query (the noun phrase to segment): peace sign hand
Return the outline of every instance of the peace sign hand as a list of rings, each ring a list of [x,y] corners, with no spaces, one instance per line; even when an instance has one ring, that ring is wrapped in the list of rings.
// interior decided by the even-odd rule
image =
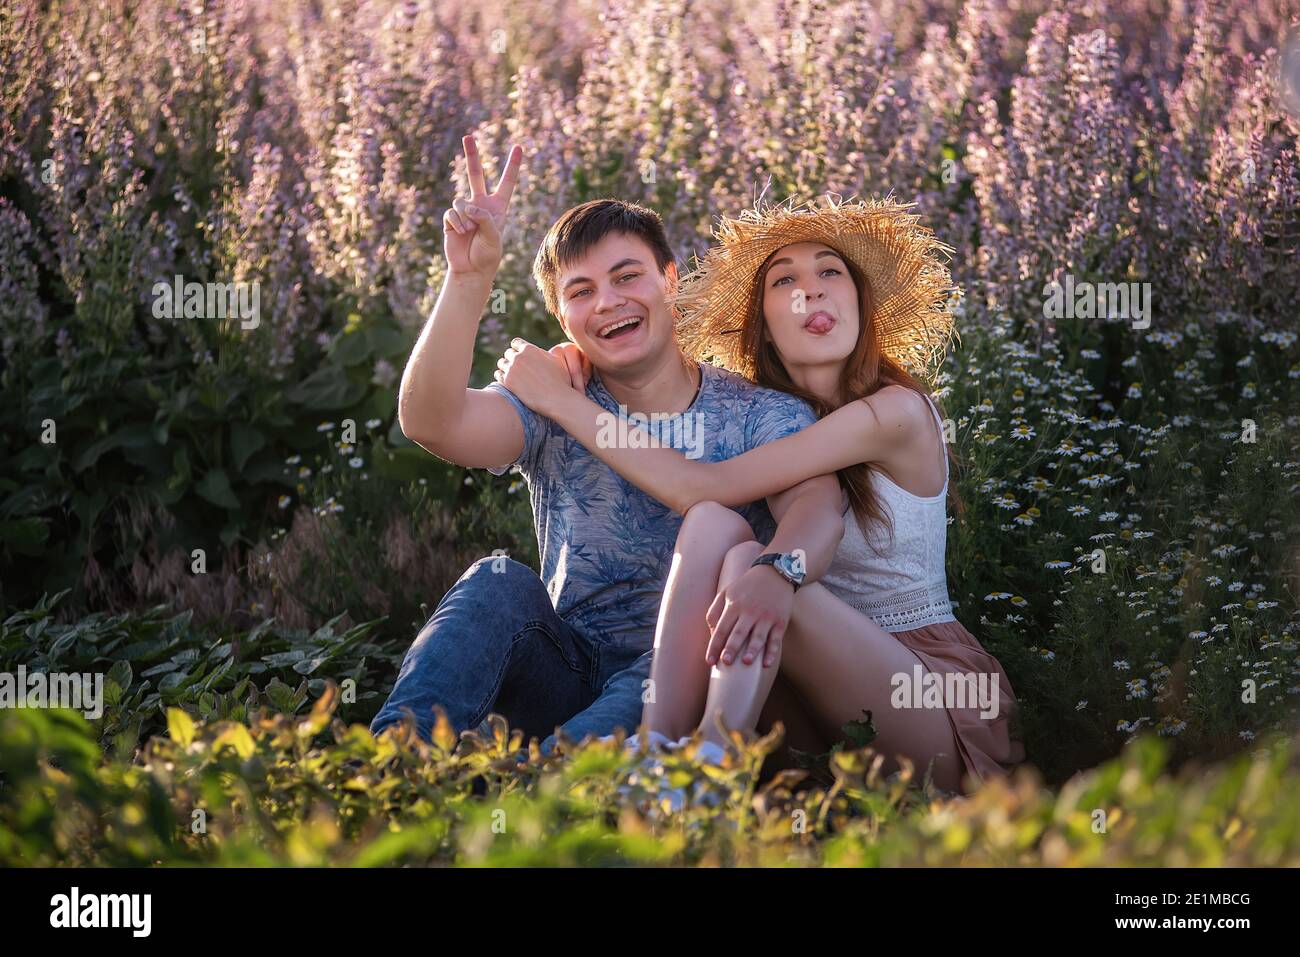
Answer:
[[[462,140],[471,190],[468,200],[457,196],[452,207],[443,214],[444,246],[451,274],[460,277],[494,277],[501,261],[507,209],[518,178],[523,152],[520,146],[512,147],[504,169],[495,188],[488,192],[474,136],[465,136]]]

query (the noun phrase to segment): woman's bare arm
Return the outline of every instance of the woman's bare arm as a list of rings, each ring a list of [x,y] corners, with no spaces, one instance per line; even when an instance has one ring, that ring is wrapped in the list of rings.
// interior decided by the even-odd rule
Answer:
[[[828,474],[865,461],[889,461],[896,449],[908,441],[927,414],[909,390],[890,387],[864,399],[850,403],[795,434],[773,441],[722,462],[697,461],[646,436],[646,448],[625,448],[600,440],[603,427],[614,415],[574,389],[556,399],[547,413],[591,452],[636,486],[682,515],[698,501],[712,500],[727,506],[743,505],[783,491],[813,476]]]

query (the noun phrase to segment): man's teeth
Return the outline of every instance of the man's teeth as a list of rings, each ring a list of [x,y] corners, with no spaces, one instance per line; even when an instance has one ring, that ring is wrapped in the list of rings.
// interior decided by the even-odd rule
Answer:
[[[631,318],[617,322],[601,332],[601,337],[607,338],[619,329],[639,322],[640,318]]]

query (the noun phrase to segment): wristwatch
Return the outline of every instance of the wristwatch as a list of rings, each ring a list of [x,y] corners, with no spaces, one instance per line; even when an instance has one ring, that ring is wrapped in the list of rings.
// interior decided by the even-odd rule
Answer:
[[[803,562],[800,558],[791,553],[767,553],[757,557],[750,567],[761,565],[771,565],[782,577],[793,585],[796,592],[804,582],[806,575]]]

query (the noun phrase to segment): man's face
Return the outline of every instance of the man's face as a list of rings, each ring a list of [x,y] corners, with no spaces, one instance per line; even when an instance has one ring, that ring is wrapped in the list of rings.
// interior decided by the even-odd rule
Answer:
[[[676,347],[673,313],[663,300],[677,280],[676,266],[671,263],[661,276],[651,248],[638,237],[612,232],[585,253],[581,258],[561,268],[556,282],[561,322],[567,336],[582,349],[597,370],[617,374],[659,365],[666,351]]]

